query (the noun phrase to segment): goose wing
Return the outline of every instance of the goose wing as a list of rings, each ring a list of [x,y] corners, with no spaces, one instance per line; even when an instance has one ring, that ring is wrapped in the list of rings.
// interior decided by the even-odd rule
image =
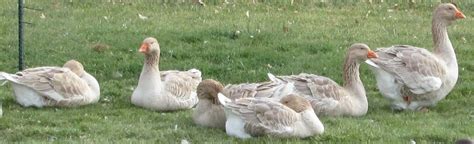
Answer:
[[[370,60],[373,62],[385,71],[394,75],[396,79],[406,85],[406,86],[412,93],[417,94],[422,94],[437,90],[440,88],[443,82],[442,80],[446,73],[446,69],[442,62],[434,55],[430,52],[425,49],[411,46],[407,45],[399,45],[386,48],[380,48],[376,50],[377,55],[378,53],[378,58],[372,59]]]

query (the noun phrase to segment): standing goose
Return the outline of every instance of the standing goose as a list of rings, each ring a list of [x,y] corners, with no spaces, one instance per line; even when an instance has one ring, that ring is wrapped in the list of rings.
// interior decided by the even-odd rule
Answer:
[[[196,88],[201,80],[201,72],[196,69],[191,69],[187,71],[165,71],[160,73],[159,69],[160,47],[156,39],[151,37],[144,39],[139,51],[145,55],[145,61],[139,80],[138,85],[135,89],[131,97],[132,104],[152,110],[165,111],[171,111],[192,108],[198,101],[196,93]]]
[[[377,84],[378,88],[382,95],[391,101],[393,110],[402,110],[406,109],[415,110],[427,110],[426,108],[430,106],[434,106],[437,102],[445,97],[453,88],[458,78],[458,66],[455,53],[447,32],[447,26],[457,19],[462,19],[466,17],[456,6],[450,3],[440,4],[433,12],[432,29],[434,47],[434,51],[430,52],[425,49],[407,45],[399,45],[386,48],[379,48],[376,52],[379,57],[374,59],[368,60],[367,63],[373,66],[372,69],[376,76]]]
[[[240,138],[247,138],[266,135],[283,138],[292,137],[303,138],[324,133],[324,127],[323,125],[313,110],[310,103],[304,98],[294,94],[292,94],[285,96],[279,101],[269,98],[242,98],[234,100],[234,101],[219,93],[218,98],[224,107],[227,119],[225,125],[227,135],[234,136]]]
[[[324,115],[333,116],[341,116],[345,115],[350,116],[361,116],[366,114],[368,109],[368,104],[365,90],[362,82],[359,76],[359,69],[360,63],[370,58],[376,58],[377,56],[366,44],[356,43],[350,47],[346,55],[344,66],[344,82],[342,87],[332,80],[326,77],[310,74],[303,73],[298,75],[282,76],[274,76],[270,73],[269,76],[270,80],[277,82],[293,82],[295,86],[296,92],[304,96],[309,100],[314,110],[318,116]]]
[[[196,107],[193,112],[193,119],[196,124],[207,127],[218,128],[225,129],[225,123],[226,119],[223,108],[221,104],[218,100],[218,93],[223,93],[229,96],[230,99],[235,99],[249,97],[267,97],[274,98],[278,99],[293,92],[294,91],[294,87],[292,83],[276,83],[272,82],[254,83],[230,84],[224,87],[220,82],[211,79],[207,79],[202,81],[197,88],[197,93],[199,101]]]
[[[7,81],[11,82],[15,93],[16,101],[21,105],[25,107],[33,106],[37,107],[50,106],[54,106],[67,107],[84,105],[98,102],[100,94],[100,88],[96,79],[84,70],[82,64],[75,60],[71,60],[66,62],[63,67],[41,67],[26,69],[15,74],[9,74],[4,72],[0,72],[0,81]]]

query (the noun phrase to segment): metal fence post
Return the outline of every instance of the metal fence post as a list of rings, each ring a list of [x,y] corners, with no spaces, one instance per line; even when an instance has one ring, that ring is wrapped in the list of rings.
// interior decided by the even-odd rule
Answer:
[[[18,64],[18,68],[20,71],[24,69],[24,60],[23,62],[24,57],[23,40],[23,6],[23,0],[18,0],[18,34],[19,46],[18,53],[19,51]]]

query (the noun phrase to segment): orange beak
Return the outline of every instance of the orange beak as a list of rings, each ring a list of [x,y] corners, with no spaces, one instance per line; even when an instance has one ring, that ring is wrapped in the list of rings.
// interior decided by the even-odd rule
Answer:
[[[149,48],[149,45],[145,43],[143,43],[140,47],[139,52],[144,53],[148,52]]]
[[[370,50],[369,49],[367,56],[369,58],[377,58],[378,57],[376,53],[374,51]]]
[[[455,17],[455,18],[459,19],[463,19],[467,17],[461,12],[462,11],[456,10]]]

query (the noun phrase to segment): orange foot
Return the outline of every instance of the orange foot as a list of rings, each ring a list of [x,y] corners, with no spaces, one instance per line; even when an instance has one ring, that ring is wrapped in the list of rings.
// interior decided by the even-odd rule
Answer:
[[[409,105],[411,103],[412,99],[412,97],[410,96],[403,96],[404,101]]]

